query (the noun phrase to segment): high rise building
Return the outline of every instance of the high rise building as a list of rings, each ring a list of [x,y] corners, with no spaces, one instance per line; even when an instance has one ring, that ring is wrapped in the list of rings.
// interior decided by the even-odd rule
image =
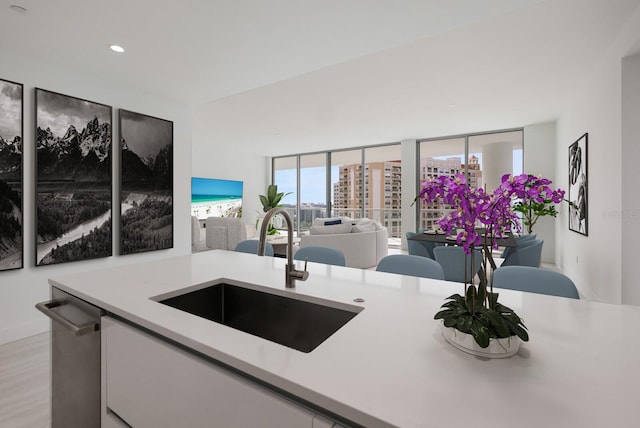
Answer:
[[[338,181],[333,186],[333,200],[332,204],[334,215],[343,215],[358,219],[364,202],[364,216],[379,221],[386,226],[390,237],[400,237],[401,179],[401,161],[395,161],[369,162],[364,166],[364,174],[361,164],[342,165],[339,169]]]
[[[467,180],[470,187],[477,188],[482,186],[482,172],[480,168],[479,159],[475,156],[471,154],[468,165],[463,164],[461,157],[449,157],[445,159],[439,159],[430,157],[420,159],[420,176],[422,181],[444,175],[446,176],[453,177],[457,174],[466,174],[468,171]],[[436,222],[450,211],[450,207],[440,204],[427,204],[421,201],[419,221],[419,228],[431,229],[437,226]]]
[[[366,164],[363,173],[361,164],[344,165],[340,167],[338,180],[333,186],[333,215],[347,216],[359,219],[363,201],[365,216],[379,221],[389,229],[389,236],[400,237],[401,187],[401,161],[386,161],[384,162],[371,162]],[[468,165],[463,164],[461,157],[450,157],[445,159],[429,158],[420,159],[420,177],[422,181],[443,175],[453,177],[457,174],[468,174],[468,182],[470,186],[475,188],[483,186],[482,173],[478,157],[471,154]],[[436,226],[436,221],[441,218],[449,212],[448,207],[438,204],[426,204],[421,201],[419,227],[429,229]]]

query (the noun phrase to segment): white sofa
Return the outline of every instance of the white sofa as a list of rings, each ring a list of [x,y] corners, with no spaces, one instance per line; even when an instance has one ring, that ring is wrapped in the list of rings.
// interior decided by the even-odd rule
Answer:
[[[300,237],[300,247],[317,246],[334,248],[342,251],[345,257],[346,266],[358,268],[368,268],[375,267],[383,256],[388,255],[388,237],[386,228],[368,219],[353,220],[348,218],[339,218],[341,224],[324,225],[325,222],[336,222],[338,218],[330,219],[315,219],[308,233]]]

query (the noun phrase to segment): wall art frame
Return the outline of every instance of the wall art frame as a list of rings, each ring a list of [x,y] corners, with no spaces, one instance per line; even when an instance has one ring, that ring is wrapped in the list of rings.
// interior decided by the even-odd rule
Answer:
[[[569,147],[569,187],[568,191],[569,211],[569,229],[583,235],[588,236],[588,137],[588,133],[585,133],[573,143]]]
[[[173,217],[173,122],[168,120],[126,110],[119,108],[120,176],[120,247],[119,254],[123,255],[167,249],[173,248]]]
[[[36,192],[36,266],[108,257],[112,255],[112,107],[107,105],[42,89],[35,88]]]
[[[0,271],[19,269],[24,268],[24,165],[23,146],[24,124],[24,89],[23,84],[3,79],[0,79]]]

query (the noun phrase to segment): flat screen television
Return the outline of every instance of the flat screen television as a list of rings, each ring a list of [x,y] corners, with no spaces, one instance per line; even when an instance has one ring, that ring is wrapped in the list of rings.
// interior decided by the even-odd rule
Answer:
[[[242,212],[243,181],[224,180],[208,178],[192,177],[191,188],[191,214],[199,219],[205,219],[208,217],[240,217]]]

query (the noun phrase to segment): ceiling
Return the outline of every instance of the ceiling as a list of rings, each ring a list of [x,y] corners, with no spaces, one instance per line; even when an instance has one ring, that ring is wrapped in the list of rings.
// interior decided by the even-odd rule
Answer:
[[[7,48],[57,64],[173,99],[189,105],[195,105],[227,96],[410,42],[534,4],[541,0],[324,0],[320,2],[307,0],[83,0],[1,0],[0,23],[0,44]],[[120,44],[127,51],[118,56],[107,48],[111,44]],[[27,13],[17,13],[9,8],[12,4],[24,7]]]
[[[403,138],[420,138],[514,127],[554,119],[572,92],[582,85],[640,0],[322,0],[233,0],[0,0],[0,47],[122,85],[170,99],[194,108],[194,142],[205,132],[209,141],[251,145],[257,154],[274,155],[398,141]],[[123,45],[127,52],[118,55],[107,48],[112,43]],[[13,4],[27,8],[27,13],[18,13],[9,8]]]

